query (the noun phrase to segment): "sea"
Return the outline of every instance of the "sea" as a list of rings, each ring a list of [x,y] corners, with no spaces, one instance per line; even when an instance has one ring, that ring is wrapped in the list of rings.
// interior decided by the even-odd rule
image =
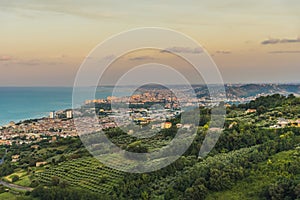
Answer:
[[[72,108],[72,97],[73,87],[0,87],[0,126],[3,126],[7,124],[12,121],[17,122],[28,119],[34,119],[49,116],[49,112],[54,111],[67,109]],[[113,87],[108,86],[106,87],[97,88],[96,98],[105,98],[112,95]]]

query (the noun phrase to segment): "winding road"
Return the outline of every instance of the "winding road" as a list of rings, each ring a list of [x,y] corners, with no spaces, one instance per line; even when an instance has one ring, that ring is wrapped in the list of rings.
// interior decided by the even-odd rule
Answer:
[[[33,189],[34,188],[26,187],[25,187],[9,183],[5,182],[1,180],[0,179],[0,184],[6,187],[13,189],[15,189],[23,191],[32,191]]]

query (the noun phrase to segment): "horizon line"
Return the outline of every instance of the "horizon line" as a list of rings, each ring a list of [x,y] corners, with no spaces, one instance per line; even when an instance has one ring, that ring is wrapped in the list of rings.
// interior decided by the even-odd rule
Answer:
[[[224,82],[224,85],[248,85],[252,84],[259,85],[267,84],[271,85],[273,84],[286,85],[300,85],[300,82]],[[5,86],[0,86],[0,88],[17,88],[15,87],[22,88],[30,88],[28,87],[37,88],[72,88],[75,86],[71,85],[9,85]],[[115,85],[114,85],[106,84],[108,85],[104,85],[92,86],[93,85],[87,86],[80,86],[83,87],[115,87]],[[194,84],[189,84],[193,86],[202,85],[221,85],[217,83],[204,84],[206,83],[192,83]],[[137,86],[133,84],[129,84],[127,85],[118,85],[122,87]],[[182,86],[186,84],[167,84],[165,85],[178,86]],[[160,84],[151,83],[149,84],[146,85],[158,85]]]

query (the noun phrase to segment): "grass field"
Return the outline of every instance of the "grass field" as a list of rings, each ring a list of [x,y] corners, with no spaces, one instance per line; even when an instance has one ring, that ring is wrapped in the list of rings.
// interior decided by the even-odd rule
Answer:
[[[21,177],[20,180],[19,180],[15,182],[14,183],[14,184],[26,187],[29,187],[31,183],[31,179],[30,181],[29,176],[23,176],[25,177]]]
[[[0,200],[15,200],[17,196],[13,194],[8,192],[3,192],[5,193],[0,194]]]
[[[31,183],[31,179],[30,181],[28,173],[25,170],[19,169],[20,170],[16,170],[14,173],[7,176],[3,178],[4,180],[8,182],[12,182],[12,178],[15,174],[16,175],[19,177],[19,180],[15,182],[14,183],[14,184],[22,186],[29,187]]]

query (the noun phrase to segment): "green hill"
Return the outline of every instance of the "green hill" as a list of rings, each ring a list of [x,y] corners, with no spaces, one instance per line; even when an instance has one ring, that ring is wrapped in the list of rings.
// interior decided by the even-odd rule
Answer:
[[[226,190],[221,192],[212,192],[207,196],[207,200],[221,199],[231,200],[250,199],[248,200],[263,199],[267,199],[273,197],[273,199],[290,199],[299,198],[300,193],[300,157],[300,153],[299,148],[294,150],[284,151],[276,154],[269,158],[268,161],[259,162],[255,168],[256,169],[251,170],[249,177],[248,177],[241,181],[238,181],[230,190]],[[284,188],[282,182],[285,181],[291,183],[290,188]],[[289,194],[293,197],[288,197]]]

